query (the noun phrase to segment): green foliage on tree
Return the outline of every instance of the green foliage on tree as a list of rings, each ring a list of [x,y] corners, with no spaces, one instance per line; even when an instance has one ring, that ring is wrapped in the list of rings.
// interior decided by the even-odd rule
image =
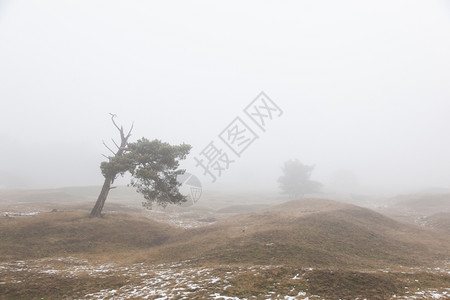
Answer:
[[[102,216],[100,215],[109,192],[113,188],[111,185],[118,176],[122,176],[127,172],[131,174],[131,186],[135,187],[137,191],[143,195],[146,201],[143,202],[143,206],[150,209],[155,202],[158,205],[165,206],[168,204],[180,204],[186,201],[187,197],[178,192],[181,185],[177,180],[177,176],[184,174],[185,170],[179,168],[179,161],[186,158],[190,151],[191,146],[186,144],[176,145],[171,145],[156,139],[151,141],[145,138],[140,139],[132,143],[128,143],[128,139],[131,135],[132,127],[126,136],[122,128],[118,126],[115,121],[115,115],[111,115],[111,119],[114,125],[120,134],[121,140],[120,145],[113,141],[118,150],[114,151],[103,143],[109,149],[113,155],[107,157],[108,160],[101,163],[100,169],[105,179],[102,189],[95,205],[91,212],[91,216],[96,217]]]
[[[185,170],[178,169],[180,159],[185,159],[191,148],[190,145],[183,144],[178,146],[174,146],[157,140],[150,141],[144,138],[135,143],[129,144],[131,161],[136,162],[136,167],[129,170],[132,176],[131,186],[135,187],[137,191],[142,194],[147,201],[142,204],[149,209],[153,203],[163,206],[170,204],[180,204],[186,201],[186,197],[180,193],[178,188],[182,184],[177,181],[177,177],[185,173]]]
[[[322,184],[316,181],[310,180],[311,175],[314,168],[314,166],[309,166],[303,164],[297,160],[289,160],[284,163],[282,170],[284,175],[279,178],[278,182],[283,193],[288,194],[292,198],[297,198],[302,197],[306,194],[315,193],[321,191]]]

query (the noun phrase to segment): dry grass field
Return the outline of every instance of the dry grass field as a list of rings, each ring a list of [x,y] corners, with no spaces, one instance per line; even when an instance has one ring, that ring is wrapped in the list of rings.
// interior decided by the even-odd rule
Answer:
[[[105,206],[105,217],[98,219],[89,218],[88,214],[95,197],[94,188],[50,191],[0,191],[0,299],[365,299],[444,299],[450,297],[450,240],[446,229],[449,215],[443,212],[431,219],[427,226],[395,219],[363,207],[324,199],[308,199],[277,203],[271,198],[248,196],[242,198],[219,194],[206,195],[199,203],[189,207],[171,207],[146,211],[140,208],[138,197],[120,189]]]

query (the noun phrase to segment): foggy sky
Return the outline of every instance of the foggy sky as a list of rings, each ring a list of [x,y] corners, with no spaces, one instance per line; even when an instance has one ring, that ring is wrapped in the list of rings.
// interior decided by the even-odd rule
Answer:
[[[143,136],[173,143],[189,143],[194,147],[183,166],[198,176],[204,186],[213,189],[247,189],[276,190],[283,162],[292,158],[316,166],[312,178],[332,187],[345,174],[360,187],[415,189],[434,187],[450,188],[450,6],[447,1],[223,1],[166,1],[157,3],[144,1],[0,1],[0,187],[40,188],[103,184],[98,166],[107,152],[102,143],[118,136],[109,119],[109,112],[119,115],[117,121],[127,127],[134,121],[133,141]],[[243,110],[263,90],[283,111],[245,152],[213,184],[195,164],[194,157],[221,133],[234,118],[243,115]]]

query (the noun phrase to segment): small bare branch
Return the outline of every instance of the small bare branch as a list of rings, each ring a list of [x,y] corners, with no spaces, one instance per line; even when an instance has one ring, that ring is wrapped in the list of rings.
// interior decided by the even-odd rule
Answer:
[[[121,134],[122,136],[123,134],[123,130],[121,130],[115,121],[114,118],[118,116],[115,114],[110,113],[112,122],[113,122],[113,125],[118,129]]]
[[[127,147],[128,141],[127,141],[130,136],[132,131],[134,127],[134,121],[132,124],[126,136],[125,137],[124,130],[124,129],[122,125],[119,126],[115,121],[116,116],[118,115],[110,113],[111,117],[111,120],[113,124],[119,132],[120,134],[121,140],[120,145],[113,139],[111,139],[117,149],[117,152],[112,151],[111,147],[110,149],[103,141],[104,146],[116,156],[119,155],[120,157],[124,151],[128,151],[129,150]]]
[[[134,126],[134,122],[133,122],[129,131],[126,137],[127,140],[131,135],[131,131],[132,132]]]
[[[110,151],[114,154],[112,155],[116,155],[116,153],[111,149],[110,149],[104,141],[102,141],[104,146]]]
[[[116,143],[114,139],[111,138],[112,141],[117,148],[120,149],[120,146]]]
[[[111,158],[105,155],[103,153],[102,156],[108,159],[109,159]]]

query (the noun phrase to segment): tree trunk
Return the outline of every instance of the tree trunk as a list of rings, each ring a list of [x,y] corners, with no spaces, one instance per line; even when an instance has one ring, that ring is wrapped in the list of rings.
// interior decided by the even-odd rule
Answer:
[[[113,174],[106,176],[102,189],[99,195],[95,205],[90,214],[91,217],[101,217],[101,213],[109,192],[112,188],[111,189],[111,185],[114,181],[116,177],[117,173],[111,172],[115,174]],[[117,148],[117,152],[115,152],[107,146],[105,142],[103,142],[104,146],[113,153],[114,157],[119,157],[123,155],[124,151],[127,151],[126,147],[128,142],[128,138],[130,137],[132,129],[133,129],[133,124],[131,127],[127,135],[124,134],[123,127],[119,127],[113,119],[117,116],[110,113],[112,122],[115,127],[120,133],[121,141],[120,146],[113,140],[112,140]]]
[[[101,213],[109,192],[111,188],[111,184],[116,176],[106,176],[105,179],[101,192],[99,195],[95,205],[92,210],[90,214],[91,217],[101,217]]]

